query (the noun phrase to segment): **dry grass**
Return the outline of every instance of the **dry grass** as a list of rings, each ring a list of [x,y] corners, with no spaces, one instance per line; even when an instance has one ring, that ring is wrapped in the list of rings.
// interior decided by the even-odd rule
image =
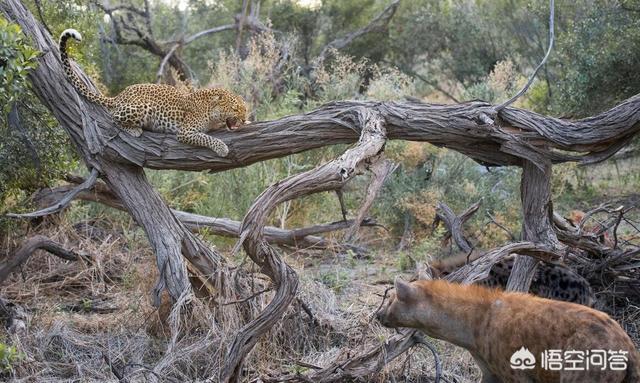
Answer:
[[[18,382],[49,382],[74,381],[93,382],[118,381],[116,375],[124,375],[130,382],[153,381],[201,381],[218,375],[234,333],[269,303],[271,291],[241,304],[224,304],[244,298],[233,295],[233,282],[218,287],[223,297],[217,298],[218,304],[207,303],[192,296],[184,296],[172,310],[166,301],[157,309],[151,305],[150,292],[157,276],[155,260],[139,229],[124,230],[127,234],[117,233],[108,222],[98,222],[89,227],[75,227],[63,221],[45,223],[36,231],[62,243],[69,248],[93,256],[94,263],[67,262],[43,253],[36,253],[0,290],[0,296],[27,309],[31,316],[27,333],[18,336],[1,333],[0,342],[15,345],[19,353],[0,378]],[[315,366],[322,367],[356,354],[382,342],[394,334],[371,319],[386,285],[399,272],[392,257],[364,260],[335,257],[305,261],[300,254],[290,254],[287,259],[297,269],[300,278],[299,299],[311,309],[313,319],[295,301],[285,316],[257,345],[246,361],[248,382],[258,378],[308,372]],[[378,375],[364,380],[369,382],[404,381],[432,381],[435,369],[432,354],[425,349],[414,349],[392,362]],[[443,363],[443,377],[450,382],[476,382],[479,378],[479,371],[468,352],[445,342],[432,340]],[[640,319],[640,308],[630,305],[616,315],[637,342]],[[265,289],[265,280],[256,273],[254,291]],[[229,270],[231,282],[234,272],[255,273],[251,269]]]
[[[30,315],[27,333],[18,336],[1,333],[0,342],[15,345],[19,353],[1,377],[15,382],[116,381],[119,373],[131,381],[198,381],[217,376],[233,334],[250,318],[267,305],[271,293],[264,293],[244,304],[208,304],[192,296],[184,296],[171,311],[166,301],[157,309],[151,305],[150,292],[157,276],[154,257],[137,229],[132,229],[129,237],[112,230],[107,223],[94,222],[92,226],[75,227],[61,220],[40,225],[37,230],[69,248],[93,256],[94,263],[68,262],[38,251],[24,264],[21,271],[13,274],[0,291],[2,297],[27,309]],[[305,364],[323,366],[346,356],[343,351],[347,349],[354,353],[379,343],[393,334],[370,319],[380,300],[377,295],[384,287],[354,278],[340,294],[318,280],[313,271],[300,266],[299,299],[307,304],[313,314],[312,319],[295,302],[284,317],[256,347],[245,363],[249,367],[247,381],[262,376],[309,371]],[[417,350],[389,365],[388,369],[372,381],[384,381],[389,374],[398,375],[403,371],[413,382],[419,375],[432,376],[433,360],[429,353]],[[470,358],[465,352],[443,342],[437,342],[447,375],[461,382],[472,381],[477,372]],[[221,302],[236,301],[230,282],[222,292]],[[263,290],[262,279],[256,279],[255,291]],[[5,248],[17,245],[21,236]]]

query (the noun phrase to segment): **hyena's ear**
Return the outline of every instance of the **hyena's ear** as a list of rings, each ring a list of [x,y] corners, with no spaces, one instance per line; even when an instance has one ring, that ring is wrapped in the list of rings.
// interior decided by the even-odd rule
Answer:
[[[396,296],[398,300],[402,301],[407,302],[411,301],[415,296],[416,292],[414,287],[410,283],[406,282],[401,278],[398,275],[395,279],[394,284],[396,292]]]

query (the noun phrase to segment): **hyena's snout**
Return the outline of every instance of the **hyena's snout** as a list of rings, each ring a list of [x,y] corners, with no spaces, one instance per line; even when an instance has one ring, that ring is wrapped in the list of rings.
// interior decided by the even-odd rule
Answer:
[[[383,326],[387,327],[391,327],[390,323],[388,319],[387,307],[383,306],[375,313],[375,316],[378,322],[382,324]]]

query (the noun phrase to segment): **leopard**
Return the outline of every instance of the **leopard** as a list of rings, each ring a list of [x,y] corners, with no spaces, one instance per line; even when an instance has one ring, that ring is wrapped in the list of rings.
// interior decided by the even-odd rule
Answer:
[[[219,87],[200,89],[179,88],[171,85],[146,83],[130,85],[113,97],[106,96],[99,91],[91,90],[72,68],[67,49],[67,43],[70,38],[82,42],[82,36],[76,29],[65,29],[60,36],[59,43],[60,56],[66,77],[77,92],[90,102],[105,107],[112,117],[118,128],[133,137],[140,137],[144,130],[148,131],[175,134],[178,141],[191,146],[210,148],[220,157],[228,157],[229,147],[220,139],[210,136],[206,132],[222,129],[234,130],[248,124],[248,108],[243,98],[229,90]]]
[[[530,293],[544,298],[575,303],[591,307],[596,306],[597,301],[594,293],[588,281],[569,267],[559,263],[540,262],[537,268],[530,286]],[[511,254],[493,265],[487,278],[476,283],[487,287],[505,289],[515,261],[515,255]],[[471,255],[468,260],[466,254],[461,254],[432,262],[429,265],[436,276],[445,276],[466,263],[474,260],[477,256]]]

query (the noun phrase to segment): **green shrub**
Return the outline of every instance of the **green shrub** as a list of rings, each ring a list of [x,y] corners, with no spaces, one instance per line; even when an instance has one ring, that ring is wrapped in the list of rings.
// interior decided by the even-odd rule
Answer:
[[[0,18],[0,134],[3,138],[0,142],[0,211],[6,210],[8,206],[16,208],[16,203],[22,196],[48,184],[75,165],[65,132],[57,126],[56,122],[30,91],[27,74],[36,67],[37,51],[33,49],[25,39],[19,27]]]

